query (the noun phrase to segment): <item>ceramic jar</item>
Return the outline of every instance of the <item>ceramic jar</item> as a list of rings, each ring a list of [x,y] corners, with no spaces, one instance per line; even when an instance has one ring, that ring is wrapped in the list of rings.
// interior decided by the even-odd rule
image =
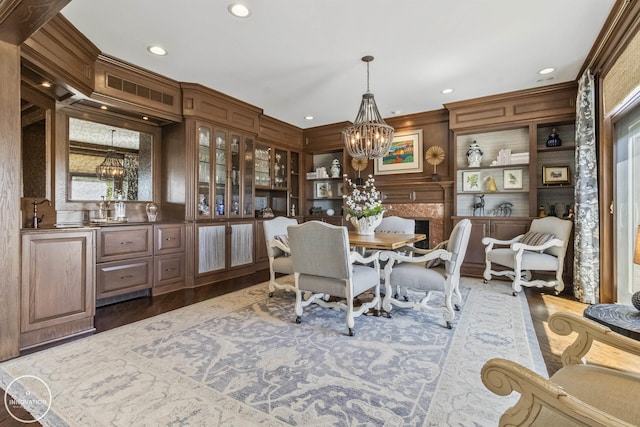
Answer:
[[[468,150],[466,154],[468,162],[468,167],[480,167],[483,153],[476,141],[473,141]]]

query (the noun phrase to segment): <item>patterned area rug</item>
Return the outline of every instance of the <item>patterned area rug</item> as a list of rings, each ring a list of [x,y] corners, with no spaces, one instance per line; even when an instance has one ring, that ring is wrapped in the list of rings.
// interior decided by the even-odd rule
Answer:
[[[480,368],[491,357],[505,357],[547,376],[524,294],[514,297],[507,283],[483,284],[480,280],[463,278],[461,288],[465,301],[450,330],[446,329],[441,315],[395,308],[392,317],[361,316],[355,320],[356,336],[348,337],[343,313],[316,306],[305,308],[302,324],[294,323],[294,296],[281,290],[269,299],[265,283],[0,364],[0,386],[10,390],[44,426],[101,426],[190,425],[194,426],[303,425],[360,425],[495,426],[502,412],[515,403],[517,396],[501,397],[493,395],[480,382]]]

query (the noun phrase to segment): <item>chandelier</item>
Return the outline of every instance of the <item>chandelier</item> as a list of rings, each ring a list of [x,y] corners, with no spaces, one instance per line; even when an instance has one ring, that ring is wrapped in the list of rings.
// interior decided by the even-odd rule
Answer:
[[[107,181],[113,179],[120,179],[124,177],[125,173],[122,159],[118,157],[113,145],[113,141],[115,130],[111,130],[111,148],[108,149],[105,159],[100,165],[96,167],[96,174],[99,179],[103,181]]]
[[[367,63],[367,92],[362,95],[362,101],[356,119],[352,125],[347,127],[342,131],[344,143],[350,156],[357,158],[380,158],[386,155],[390,148],[392,142],[394,131],[393,127],[386,124],[382,118],[375,103],[374,96],[369,90],[369,62],[373,61],[373,56],[364,56],[362,61]]]

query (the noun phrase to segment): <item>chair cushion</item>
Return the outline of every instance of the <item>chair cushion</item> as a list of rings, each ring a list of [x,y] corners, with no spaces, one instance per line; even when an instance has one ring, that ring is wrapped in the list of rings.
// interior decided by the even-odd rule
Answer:
[[[558,260],[555,256],[544,253],[541,253],[533,251],[524,251],[522,258],[522,270],[556,271],[558,267]],[[496,248],[487,253],[486,256],[487,260],[493,263],[512,268],[513,269],[515,265],[515,251],[509,248]]]
[[[554,238],[555,238],[555,234],[540,232],[534,232],[530,231],[526,233],[519,242],[529,246],[537,246],[541,245]]]
[[[346,298],[346,288],[344,279],[327,277],[305,274],[301,274],[299,280],[299,287],[301,291],[310,290],[316,293],[324,293],[341,298]],[[380,278],[375,268],[362,265],[354,264],[352,272],[353,293],[353,297],[357,296],[366,291],[376,286],[379,282]]]
[[[426,269],[422,264],[406,263],[402,263],[398,265],[394,265],[390,277],[390,283],[394,286],[398,286],[410,288],[419,291],[426,291],[437,290],[444,291],[445,277],[443,269]]]
[[[273,271],[278,273],[287,274],[293,274],[293,265],[291,257],[287,256],[282,256],[280,257],[274,258],[272,266],[273,266]]]
[[[289,240],[288,235],[284,234],[280,235],[275,235],[274,238],[276,240],[283,244],[288,250],[290,246],[289,244]],[[288,257],[289,255],[289,253],[283,252],[284,254],[284,256]]]
[[[439,265],[444,261],[440,258],[434,258],[436,259],[428,260],[425,264],[425,268],[431,268],[435,267]],[[448,241],[444,241],[439,243],[431,250],[445,249],[446,251]]]
[[[637,401],[637,397],[640,393],[640,375],[632,372],[624,372],[604,367],[591,365],[569,365],[562,368],[552,376],[551,380],[565,389],[568,393],[590,405],[634,425],[640,425],[640,408]],[[547,409],[543,409],[533,425],[570,425],[559,421],[558,415]]]

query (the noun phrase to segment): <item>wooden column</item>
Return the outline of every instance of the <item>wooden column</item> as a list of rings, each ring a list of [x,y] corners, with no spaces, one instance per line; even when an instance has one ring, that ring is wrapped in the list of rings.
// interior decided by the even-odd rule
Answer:
[[[2,277],[0,281],[0,337],[0,361],[19,356],[19,331],[20,247],[20,158],[21,137],[20,86],[20,50],[18,46],[0,41],[0,79],[3,87],[0,99],[0,187],[2,192],[0,196],[0,273]]]

